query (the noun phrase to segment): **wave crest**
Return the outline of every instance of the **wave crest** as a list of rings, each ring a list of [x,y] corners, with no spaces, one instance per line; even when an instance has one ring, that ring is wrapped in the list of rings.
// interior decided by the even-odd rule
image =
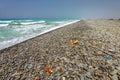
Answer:
[[[37,21],[35,22],[21,22],[22,25],[28,25],[39,24],[45,23],[45,21]]]

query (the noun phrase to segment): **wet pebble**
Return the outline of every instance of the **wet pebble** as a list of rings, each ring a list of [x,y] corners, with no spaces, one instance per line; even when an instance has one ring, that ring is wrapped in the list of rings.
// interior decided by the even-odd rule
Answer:
[[[116,75],[114,75],[110,78],[112,78],[112,80],[118,80],[118,76]]]

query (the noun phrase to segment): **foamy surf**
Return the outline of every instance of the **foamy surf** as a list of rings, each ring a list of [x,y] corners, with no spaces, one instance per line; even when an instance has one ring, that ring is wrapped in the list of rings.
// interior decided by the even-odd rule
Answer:
[[[23,22],[20,24],[25,25],[37,24],[45,23],[45,21],[39,21],[35,22]]]
[[[80,20],[73,20],[69,21],[60,21],[62,22],[58,21],[57,21],[53,22],[56,24],[56,22],[59,22],[57,24],[59,25],[57,26],[53,25],[53,23],[48,25],[47,23],[47,25],[43,24],[38,24],[34,23],[36,24],[33,23],[31,26],[30,24],[27,26],[22,26],[24,25],[20,26],[17,26],[12,29],[14,29],[19,32],[21,32],[21,35],[20,33],[21,36],[17,36],[13,38],[8,39],[10,38],[6,39],[2,39],[2,38],[1,36],[0,45],[0,50],[14,45],[20,43],[24,41],[35,37],[43,34],[51,31],[65,26],[79,21]],[[44,20],[43,23],[45,23]],[[31,29],[31,33],[30,31]]]
[[[0,27],[8,26],[10,24],[0,24]]]

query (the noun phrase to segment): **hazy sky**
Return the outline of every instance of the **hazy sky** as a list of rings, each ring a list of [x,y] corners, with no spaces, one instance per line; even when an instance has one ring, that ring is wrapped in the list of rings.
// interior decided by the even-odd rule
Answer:
[[[66,18],[98,18],[120,18],[120,0],[0,0],[0,18],[47,18]]]

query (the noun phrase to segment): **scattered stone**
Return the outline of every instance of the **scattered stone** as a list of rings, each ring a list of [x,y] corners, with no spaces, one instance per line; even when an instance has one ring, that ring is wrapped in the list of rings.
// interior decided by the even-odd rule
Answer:
[[[80,80],[85,80],[84,75],[81,75],[80,78]]]
[[[65,77],[62,77],[62,80],[66,80]]]
[[[89,79],[92,79],[91,72],[87,72],[86,75]]]
[[[22,73],[15,72],[17,73],[12,74],[12,76],[17,76],[21,74]]]
[[[120,22],[112,20],[112,23],[110,20],[110,22],[106,20],[90,20],[86,21],[82,20],[80,21],[80,25],[79,27],[79,22],[69,26],[56,30],[50,32],[32,39],[26,41],[9,48],[0,51],[0,80],[120,80],[120,45]]]
[[[118,76],[116,75],[115,75],[111,77],[112,79],[113,80],[118,80]]]
[[[109,74],[114,75],[118,73],[118,69],[117,71],[116,69]]]
[[[108,64],[112,65],[113,64],[113,60],[111,59],[110,59],[106,61]]]
[[[111,80],[110,77],[106,76],[105,79],[106,80]]]
[[[109,52],[115,52],[115,48],[113,47],[107,50],[111,51]]]
[[[117,54],[117,57],[120,58],[120,54]]]
[[[28,69],[30,69],[34,66],[32,64],[28,64]]]
[[[116,67],[117,70],[120,70],[120,67]]]

